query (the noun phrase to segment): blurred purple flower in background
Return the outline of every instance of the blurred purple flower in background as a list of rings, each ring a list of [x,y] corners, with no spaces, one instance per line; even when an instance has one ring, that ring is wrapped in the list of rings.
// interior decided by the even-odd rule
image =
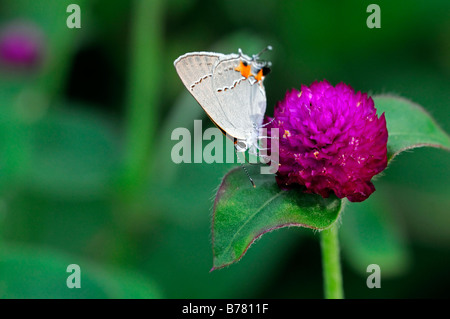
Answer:
[[[278,103],[274,112],[274,121],[268,126],[279,128],[280,140],[280,163],[276,178],[280,188],[288,188],[295,185],[304,185],[307,192],[313,192],[327,198],[332,191],[340,198],[346,197],[353,202],[358,202],[366,199],[376,190],[370,179],[385,169],[387,165],[387,143],[388,135],[384,113],[378,118],[372,98],[360,92],[355,93],[353,89],[348,85],[341,83],[334,87],[326,81],[312,83],[310,87],[302,85],[301,92],[294,89],[287,93],[284,100]]]
[[[35,25],[27,21],[14,21],[1,27],[0,32],[0,64],[2,68],[10,70],[27,69],[36,69],[41,63],[44,56],[44,37],[38,26]]]

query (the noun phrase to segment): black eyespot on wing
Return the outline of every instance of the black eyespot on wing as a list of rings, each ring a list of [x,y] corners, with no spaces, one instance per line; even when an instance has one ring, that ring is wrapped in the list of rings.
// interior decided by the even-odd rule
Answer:
[[[248,62],[244,61],[242,62],[245,67],[249,66],[248,65]]]
[[[264,76],[265,76],[270,73],[271,69],[269,67],[265,66],[262,68],[263,77]]]

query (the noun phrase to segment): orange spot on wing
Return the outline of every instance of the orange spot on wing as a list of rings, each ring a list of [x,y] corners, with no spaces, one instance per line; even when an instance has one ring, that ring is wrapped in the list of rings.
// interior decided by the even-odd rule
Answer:
[[[251,65],[247,64],[246,66],[241,60],[240,63],[238,67],[234,69],[236,70],[235,71],[241,72],[241,75],[246,78],[253,75],[251,72]]]
[[[259,71],[255,77],[255,78],[258,82],[262,80],[263,76],[263,73],[262,69],[260,70]]]

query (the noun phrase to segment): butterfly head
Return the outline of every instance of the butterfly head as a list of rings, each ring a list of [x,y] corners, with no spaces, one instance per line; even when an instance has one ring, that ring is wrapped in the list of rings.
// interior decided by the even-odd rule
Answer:
[[[264,53],[264,52],[268,50],[272,50],[272,46],[268,46],[257,54],[253,55],[252,58],[244,54],[241,49],[238,50],[240,59],[239,65],[235,69],[235,71],[240,72],[243,77],[247,79],[252,76],[257,82],[261,83],[265,76],[270,73],[271,61],[266,61],[260,60],[260,55]]]

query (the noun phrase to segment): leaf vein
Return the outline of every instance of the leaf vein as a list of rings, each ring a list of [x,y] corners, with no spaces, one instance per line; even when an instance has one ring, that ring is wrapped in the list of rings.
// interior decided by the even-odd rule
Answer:
[[[233,243],[236,238],[236,237],[249,222],[261,211],[266,207],[275,199],[282,195],[284,191],[280,190],[278,193],[270,198],[259,207],[239,228],[235,233],[230,241],[229,245],[226,247],[223,253],[224,254],[228,253],[229,249],[230,250]]]

